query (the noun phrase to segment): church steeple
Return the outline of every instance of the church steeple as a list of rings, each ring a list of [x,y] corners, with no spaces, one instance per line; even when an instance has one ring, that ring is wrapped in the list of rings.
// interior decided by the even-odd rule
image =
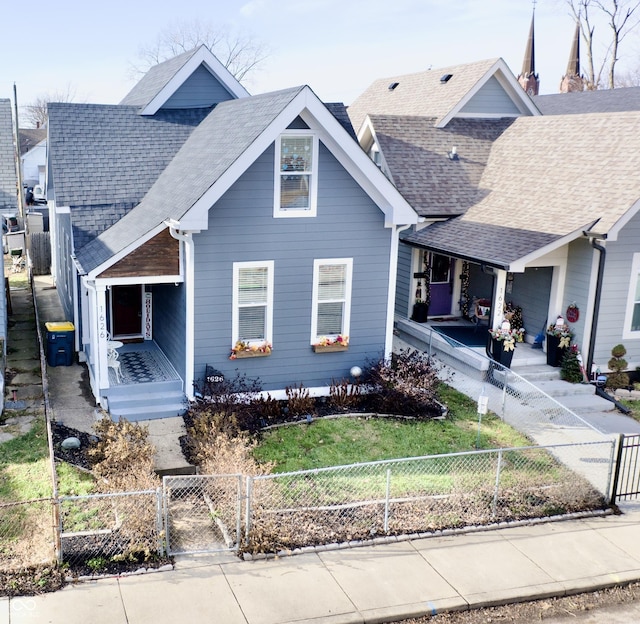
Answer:
[[[529,95],[538,95],[539,89],[539,78],[535,71],[535,37],[534,30],[535,8],[534,2],[534,11],[532,17],[530,29],[523,62],[522,70],[517,79],[520,84]]]
[[[562,77],[560,87],[560,92],[563,93],[579,91],[583,91],[585,86],[584,79],[580,74],[580,25],[576,22],[576,28],[569,58],[566,74]]]

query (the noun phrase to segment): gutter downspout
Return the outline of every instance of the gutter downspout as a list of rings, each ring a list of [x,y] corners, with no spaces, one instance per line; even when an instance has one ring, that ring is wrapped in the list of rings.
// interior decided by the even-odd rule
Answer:
[[[193,270],[194,264],[194,243],[191,234],[184,234],[179,231],[177,222],[172,220],[165,222],[169,229],[170,235],[175,239],[184,243],[185,253],[185,271],[186,316],[185,333],[185,394],[189,400],[194,400],[194,342],[195,338],[194,321],[194,312],[195,290]]]
[[[388,309],[385,344],[385,358],[389,358],[393,350],[393,333],[395,318],[395,312],[394,308],[396,292],[397,280],[398,254],[399,250],[400,234],[410,228],[413,224],[398,225],[395,229],[393,239],[391,243],[389,270],[387,311]]]
[[[600,252],[593,309],[593,312],[586,366],[586,370],[590,376],[592,370],[597,330],[597,323],[599,314],[599,310],[601,298],[602,284],[606,255],[606,248],[598,243],[596,238],[590,236],[590,242],[592,247]]]

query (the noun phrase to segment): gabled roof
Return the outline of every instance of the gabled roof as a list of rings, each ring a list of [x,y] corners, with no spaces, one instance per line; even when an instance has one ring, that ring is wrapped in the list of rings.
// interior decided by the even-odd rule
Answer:
[[[640,87],[621,88],[602,90],[574,92],[534,96],[532,99],[543,115],[560,115],[590,113],[607,113],[640,110]]]
[[[640,113],[634,112],[518,118],[495,142],[479,185],[485,195],[457,219],[430,227],[411,237],[411,242],[437,248],[442,245],[464,258],[472,249],[488,263],[513,263],[538,249],[540,255],[545,247],[578,236],[586,229],[602,234],[613,234],[629,212],[637,209],[640,192]]]
[[[417,215],[379,171],[348,133],[308,87],[297,87],[292,89],[219,103],[194,131],[162,173],[137,207],[77,253],[77,260],[85,271],[91,272],[118,255],[129,251],[169,220],[179,222],[181,230],[199,230],[207,227],[209,209],[230,186],[298,116],[319,133],[321,140],[379,205],[389,223],[416,223]]]
[[[498,58],[411,74],[392,77],[377,80],[355,100],[348,110],[354,127],[358,134],[367,114],[431,117],[435,119],[434,125],[441,127],[445,126],[451,118],[461,113],[476,93],[492,79],[497,80],[507,97],[511,100],[513,107],[512,117],[517,114],[532,115],[540,114],[531,100],[519,85],[504,61]],[[487,116],[477,112],[476,117]]]
[[[13,135],[13,127],[11,101],[8,99],[0,99],[0,211],[14,211],[18,208],[17,191],[17,175],[15,163],[15,153]]]
[[[512,122],[513,118],[493,119],[453,118],[444,129],[434,127],[434,118],[422,117],[371,115],[368,119],[372,132],[392,181],[405,198],[422,217],[433,218],[451,217],[462,214],[483,196],[478,187],[493,143]],[[456,151],[455,160],[448,157],[454,147]]]
[[[248,97],[248,93],[229,71],[223,66],[204,44],[199,47],[151,67],[143,77],[123,99],[120,105],[136,106],[140,108],[140,114],[147,115],[153,115],[161,108],[196,71],[200,67],[205,67],[218,81],[228,93],[230,98]],[[207,105],[212,105],[218,102],[211,101]]]
[[[47,133],[46,128],[21,128],[19,131],[20,155],[24,155],[40,143],[46,139]]]
[[[49,107],[49,160],[54,184],[56,205],[61,206],[102,206],[106,204],[137,204],[142,198],[193,130],[209,113],[211,109],[163,110],[152,117],[139,115],[137,107],[131,106],[65,103],[51,103]]]

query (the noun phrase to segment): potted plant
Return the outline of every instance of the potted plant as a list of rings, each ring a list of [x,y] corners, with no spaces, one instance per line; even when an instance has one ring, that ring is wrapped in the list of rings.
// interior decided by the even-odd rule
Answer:
[[[317,342],[312,345],[313,351],[316,353],[328,352],[343,351],[347,350],[349,345],[349,337],[345,335],[340,334],[335,337],[320,337]]]
[[[556,367],[560,367],[565,354],[570,347],[573,335],[570,328],[565,322],[562,316],[558,316],[556,322],[548,327],[546,335],[547,351],[547,364]]]
[[[497,362],[510,369],[516,343],[523,341],[525,330],[522,328],[512,328],[508,320],[505,320],[499,329],[489,329],[492,343],[491,350],[492,358]]]
[[[247,358],[258,357],[262,357],[270,355],[272,350],[272,345],[265,341],[253,342],[238,340],[232,349],[229,359]]]
[[[411,320],[420,323],[427,322],[430,303],[430,284],[426,279],[424,294],[423,293],[422,281],[419,279],[416,290],[416,297],[411,317]]]

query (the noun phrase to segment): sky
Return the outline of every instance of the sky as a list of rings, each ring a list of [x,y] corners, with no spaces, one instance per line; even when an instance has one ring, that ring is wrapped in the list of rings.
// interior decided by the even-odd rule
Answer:
[[[244,84],[252,95],[307,83],[323,101],[350,103],[376,79],[502,56],[514,74],[520,73],[533,10],[532,0],[179,0],[110,0],[106,2],[31,0],[26,5],[16,2],[5,3],[0,31],[0,98],[13,98],[15,84],[20,107],[52,93],[70,92],[74,101],[117,104],[136,82],[131,77],[131,65],[140,64],[139,49],[152,46],[162,32],[193,20],[249,36],[263,44],[269,51],[268,57]],[[575,26],[564,0],[537,0],[535,8],[536,69],[541,81],[541,93],[555,93],[566,68]],[[623,44],[623,54],[640,53],[638,38],[629,37]],[[604,42],[606,24],[598,29]]]

